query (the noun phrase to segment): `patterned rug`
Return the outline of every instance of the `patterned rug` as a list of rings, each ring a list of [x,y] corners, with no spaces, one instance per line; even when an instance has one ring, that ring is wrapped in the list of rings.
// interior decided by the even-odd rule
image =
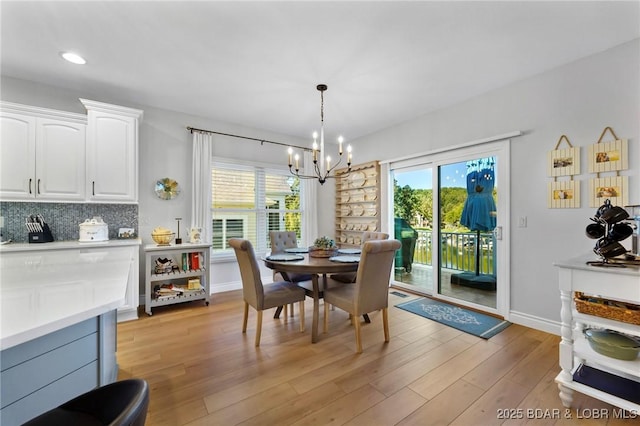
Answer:
[[[442,302],[427,298],[420,298],[396,305],[396,307],[457,329],[470,334],[483,338],[488,339],[508,327],[511,323],[498,318],[487,315]]]

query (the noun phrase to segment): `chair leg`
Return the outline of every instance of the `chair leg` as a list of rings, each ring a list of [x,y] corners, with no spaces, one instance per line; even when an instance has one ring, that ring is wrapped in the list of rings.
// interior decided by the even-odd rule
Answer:
[[[299,302],[300,306],[299,305],[300,319],[300,332],[304,332],[305,328],[304,300]],[[292,312],[293,310],[293,303],[292,305]]]
[[[388,313],[388,308],[386,307],[382,309],[383,323],[385,342],[389,342],[390,338],[389,334]]]
[[[260,344],[261,335],[262,321],[262,317],[263,311],[261,310],[257,310],[257,323],[256,330],[255,345],[257,348]]]
[[[291,303],[290,306],[291,308],[290,317],[294,317],[294,303]]]
[[[355,327],[356,343],[356,352],[358,353],[362,353],[361,333],[360,330],[361,328],[359,318],[354,315],[353,315]]]
[[[288,305],[286,304],[284,305],[283,306],[284,317],[285,321],[286,321],[288,317]]]
[[[246,333],[248,319],[248,315],[249,305],[246,301],[244,304],[243,326],[242,329],[243,334],[244,333]]]
[[[323,333],[327,333],[328,331],[328,322],[329,308],[329,304],[325,303],[324,304],[324,309],[323,328]]]

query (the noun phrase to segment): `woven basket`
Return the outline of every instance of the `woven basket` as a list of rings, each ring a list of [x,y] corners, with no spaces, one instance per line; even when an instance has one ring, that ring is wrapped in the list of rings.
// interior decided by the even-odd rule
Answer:
[[[640,305],[636,305],[628,303],[624,303],[586,295],[581,292],[576,291],[574,295],[574,299],[577,311],[581,313],[605,318],[631,324],[640,325]]]
[[[335,255],[337,251],[337,249],[328,249],[318,248],[310,245],[309,250],[309,257],[326,258],[331,257]]]

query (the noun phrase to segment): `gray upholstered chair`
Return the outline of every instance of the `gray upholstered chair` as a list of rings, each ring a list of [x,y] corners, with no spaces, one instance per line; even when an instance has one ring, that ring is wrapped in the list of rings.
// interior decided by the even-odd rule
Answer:
[[[294,283],[283,281],[275,282],[271,284],[263,285],[257,259],[252,245],[249,240],[233,238],[229,240],[229,245],[234,249],[241,273],[243,289],[244,307],[243,326],[242,330],[245,334],[247,327],[249,304],[257,311],[257,322],[255,342],[255,346],[259,346],[261,337],[262,319],[262,312],[267,309],[274,308],[292,303],[299,302],[300,310],[300,331],[304,332],[304,310],[305,292]]]
[[[388,311],[388,293],[390,277],[396,250],[402,246],[398,240],[368,240],[363,246],[355,284],[341,284],[329,278],[332,283],[324,291],[324,332],[328,331],[329,304],[349,313],[355,330],[357,353],[362,353],[359,316],[378,310],[382,310],[383,325],[385,338],[385,342],[389,342]]]
[[[284,253],[287,248],[297,248],[297,235],[295,231],[270,231],[269,234],[271,245],[271,254]],[[304,274],[288,273],[280,271],[274,271],[274,281],[278,281],[278,274],[284,281],[295,282],[310,280],[311,276],[308,274]]]
[[[295,231],[270,231],[269,234],[272,254],[284,253],[287,248],[297,248],[297,235]],[[273,281],[287,281],[295,283],[303,281],[308,281],[312,279],[311,275],[307,274],[294,273],[290,273],[275,270],[273,273]],[[282,307],[279,307],[274,314],[274,318],[278,318]],[[294,308],[292,303],[290,312],[290,316],[294,316]],[[287,315],[287,307],[285,304],[285,315]]]
[[[373,240],[386,240],[389,238],[389,234],[381,232],[366,231],[362,233],[361,240],[362,246],[366,241]],[[346,273],[342,273],[330,275],[333,280],[345,283],[351,283],[355,282],[356,278],[356,272],[350,272]]]

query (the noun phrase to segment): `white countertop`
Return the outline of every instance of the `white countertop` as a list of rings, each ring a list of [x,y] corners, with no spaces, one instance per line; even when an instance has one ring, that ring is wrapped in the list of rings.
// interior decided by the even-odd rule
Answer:
[[[591,254],[555,262],[554,265],[561,268],[566,268],[591,271],[593,272],[614,273],[624,275],[639,276],[638,283],[640,287],[640,267],[635,265],[625,265],[625,267],[605,266],[596,266],[587,264],[587,261],[597,261],[601,259],[594,254]]]
[[[127,244],[112,244],[116,241],[107,244],[70,242],[14,245],[15,250],[5,250],[10,244],[3,247],[0,258],[0,351],[115,309],[124,303],[128,276],[132,260],[130,250],[109,250],[118,246],[140,244],[139,240],[116,240]],[[47,246],[39,249],[34,251],[30,246]],[[90,246],[91,250],[83,249]]]
[[[11,252],[50,250],[63,250],[83,248],[110,247],[141,245],[141,240],[138,238],[134,239],[118,239],[101,242],[80,242],[76,240],[66,241],[57,241],[46,243],[9,243],[0,245],[0,253]]]

